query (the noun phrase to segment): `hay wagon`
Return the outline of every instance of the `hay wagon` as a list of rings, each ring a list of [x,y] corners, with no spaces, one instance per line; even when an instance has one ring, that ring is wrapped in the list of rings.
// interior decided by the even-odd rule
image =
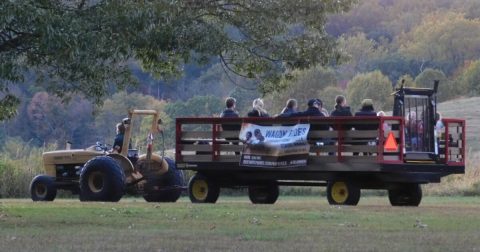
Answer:
[[[176,118],[176,164],[179,169],[195,171],[195,175],[189,181],[188,190],[191,201],[197,203],[215,203],[219,196],[221,188],[232,188],[247,187],[250,200],[254,203],[272,204],[277,200],[279,193],[279,186],[326,186],[329,204],[356,205],[359,201],[362,189],[375,189],[388,190],[389,201],[395,206],[418,206],[422,198],[421,184],[439,183],[442,177],[453,174],[463,174],[465,170],[465,121],[460,119],[443,119],[444,128],[435,130],[436,98],[436,84],[434,89],[401,88],[396,91],[393,116],[377,117],[273,118]],[[264,127],[290,126],[301,124],[310,126],[306,140],[309,146],[305,164],[293,166],[278,166],[246,165],[241,161],[248,144],[239,139],[240,128],[246,124]],[[412,122],[422,122],[422,127],[415,133],[410,130]]]

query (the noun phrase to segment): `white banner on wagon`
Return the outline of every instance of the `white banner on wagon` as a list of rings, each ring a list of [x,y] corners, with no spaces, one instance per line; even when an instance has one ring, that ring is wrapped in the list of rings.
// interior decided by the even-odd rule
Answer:
[[[241,166],[258,167],[291,167],[306,166],[310,147],[307,140],[307,136],[310,128],[310,124],[298,124],[291,126],[262,126],[243,122],[239,137],[244,145],[240,163]]]

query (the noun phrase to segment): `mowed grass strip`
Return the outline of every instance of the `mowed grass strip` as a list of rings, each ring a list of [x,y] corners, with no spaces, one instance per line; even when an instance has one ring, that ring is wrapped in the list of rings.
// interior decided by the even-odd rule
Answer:
[[[274,205],[253,205],[244,197],[232,198],[223,198],[216,204],[203,205],[190,203],[183,199],[178,203],[154,204],[135,199],[127,199],[117,203],[82,203],[75,200],[58,200],[52,203],[34,203],[27,200],[5,200],[0,202],[0,251],[140,251],[294,251],[344,250],[353,251],[378,250],[402,251],[411,250],[480,250],[480,197],[458,197],[426,198],[419,208],[391,207],[385,197],[364,197],[358,207],[333,207],[328,205],[325,199],[318,197],[283,197]]]

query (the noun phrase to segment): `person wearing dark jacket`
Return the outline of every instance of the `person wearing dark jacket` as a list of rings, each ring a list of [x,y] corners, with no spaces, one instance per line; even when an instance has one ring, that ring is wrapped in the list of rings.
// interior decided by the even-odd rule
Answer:
[[[125,129],[125,127],[122,123],[118,123],[116,126],[116,133],[117,133],[115,137],[113,146],[112,151],[114,153],[121,153],[123,145]]]
[[[320,99],[310,99],[307,104],[308,106],[307,110],[304,111],[291,114],[290,117],[325,117],[325,116],[321,111],[323,103]],[[325,124],[317,124],[311,126],[311,130],[329,130],[329,126]]]
[[[236,99],[232,97],[228,97],[225,101],[226,108],[225,109],[221,114],[220,117],[223,118],[238,118],[239,116],[238,112],[235,110],[236,104]],[[240,130],[240,125],[222,124],[222,129],[225,130],[232,130],[232,131],[236,130]]]
[[[371,99],[364,99],[361,104],[361,109],[357,112],[355,114],[356,117],[377,117],[377,113],[374,111],[373,102]],[[377,122],[372,124],[360,124],[355,126],[355,129],[360,131],[371,130],[378,130],[379,126]],[[359,145],[366,145],[371,143],[376,144],[376,139],[368,138],[361,138],[358,140],[366,140],[363,142],[359,143]],[[367,153],[365,152],[362,154],[367,155],[371,155],[371,153]]]
[[[361,108],[359,111],[355,113],[355,116],[366,117],[376,117],[377,113],[374,111],[373,102],[371,99],[364,99],[361,104]],[[369,125],[370,124],[365,124],[363,125],[358,125],[354,128],[357,130],[375,130],[379,129],[377,124],[373,124]]]
[[[239,117],[239,115],[237,111],[235,111],[236,103],[236,99],[232,97],[228,97],[225,101],[226,106],[225,110],[221,113],[220,117],[225,118],[235,118]]]
[[[306,111],[293,113],[290,115],[293,117],[308,117],[306,116],[315,117],[325,117],[325,115],[321,112],[322,104],[321,100],[317,99],[310,99],[307,104],[308,107]]]
[[[364,99],[361,104],[361,108],[357,113],[356,111],[355,116],[377,116],[376,112],[374,110],[373,103],[372,99]]]
[[[348,105],[347,107],[347,102],[345,97],[341,95],[337,95],[335,99],[336,104],[335,105],[335,110],[333,110],[330,114],[330,116],[352,116],[352,114]]]
[[[337,95],[335,99],[335,110],[332,111],[330,115],[331,117],[346,116],[353,116],[350,110],[350,108],[347,104],[346,98],[342,95]],[[344,130],[349,130],[353,127],[350,125],[345,125],[341,128]],[[334,125],[331,126],[336,130],[338,130],[336,126]]]
[[[264,108],[264,103],[262,99],[258,98],[254,100],[252,104],[253,108],[252,110],[248,112],[247,116],[250,117],[269,117],[269,115],[265,109]]]
[[[297,106],[298,108],[297,101],[294,99],[289,99],[286,104],[286,105],[281,112],[282,113],[278,116],[281,117],[287,117],[291,115],[292,114],[297,112]]]
[[[228,97],[225,101],[226,109],[221,113],[220,117],[225,118],[238,118],[239,116],[238,112],[236,110],[235,112],[236,103],[236,99],[232,97]],[[240,131],[241,129],[241,125],[239,124],[222,124],[222,130],[227,131]],[[235,145],[237,145],[238,139],[239,141],[238,137],[227,137],[224,139],[231,141]],[[240,154],[240,152],[235,152],[236,156]],[[208,154],[210,153],[205,153]]]
[[[238,118],[239,116],[238,112],[236,110],[235,112],[236,103],[236,99],[232,97],[229,97],[225,100],[226,108],[221,114],[220,117],[223,118]],[[232,130],[230,131],[240,130],[240,125],[224,124],[222,124],[222,129],[225,130]]]

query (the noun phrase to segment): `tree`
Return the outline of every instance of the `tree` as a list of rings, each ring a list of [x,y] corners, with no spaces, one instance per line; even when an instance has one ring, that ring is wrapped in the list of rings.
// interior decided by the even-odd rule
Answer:
[[[218,97],[212,96],[196,96],[184,102],[180,101],[169,103],[166,105],[165,110],[166,114],[171,118],[184,117],[206,117],[219,116],[223,110],[225,106],[224,101]],[[167,146],[173,146],[174,142],[175,132],[175,124],[173,121],[172,123],[165,125],[165,136],[167,141]],[[194,128],[190,128],[190,130],[204,130],[208,129],[211,130],[211,125],[195,125]]]
[[[335,48],[335,42],[324,30],[327,14],[346,11],[354,0],[311,0],[299,1],[281,0],[205,1],[201,0],[181,1],[144,1],[126,0],[121,2],[104,0],[94,1],[72,0],[61,1],[47,0],[25,0],[21,1],[0,1],[0,91],[5,95],[1,101],[0,107],[13,108],[18,102],[9,92],[9,86],[21,82],[27,72],[33,72],[38,83],[57,95],[67,98],[76,93],[82,93],[96,103],[100,103],[112,84],[121,89],[134,81],[131,77],[129,63],[139,62],[144,69],[163,79],[174,77],[182,72],[182,66],[188,62],[205,63],[216,57],[229,70],[247,78],[262,80],[260,88],[264,93],[275,89],[279,79],[293,69],[304,68],[317,64],[327,64],[340,58],[340,54]],[[0,119],[12,116],[11,110],[4,109]]]
[[[437,97],[439,101],[443,101],[447,100],[456,96],[460,93],[460,88],[453,82],[448,79],[444,73],[440,70],[435,69],[427,68],[415,78],[415,82],[417,87],[421,87],[432,88],[434,87],[434,83],[437,79],[439,81],[439,85]]]
[[[342,95],[346,96],[345,91],[338,87],[334,86],[329,86],[318,92],[317,95],[322,101],[323,103],[323,107],[327,109],[330,113],[334,109],[336,102],[335,104],[335,99],[337,95]]]
[[[400,76],[395,85],[396,88],[400,88],[403,83],[404,87],[415,87],[417,86],[414,80],[410,75],[406,74],[407,75]]]
[[[347,98],[350,103],[353,111],[359,108],[363,99],[372,99],[374,103],[374,108],[377,110],[391,110],[393,105],[393,97],[389,95],[392,93],[392,85],[389,79],[385,76],[379,71],[372,72],[361,74],[356,75],[347,86]]]
[[[332,69],[319,66],[305,70],[299,70],[292,73],[292,79],[283,81],[282,84],[284,86],[283,90],[269,94],[265,98],[265,102],[268,110],[271,110],[280,112],[283,108],[287,100],[291,98],[294,98],[298,100],[300,107],[307,103],[308,100],[312,98],[317,98],[319,91],[331,86],[337,86],[337,81],[336,74]],[[321,93],[319,98],[322,98]]]
[[[88,101],[79,97],[75,97],[69,104],[62,104],[59,98],[44,92],[38,92],[33,97],[27,107],[26,114],[28,120],[29,128],[33,135],[33,141],[39,145],[43,145],[51,143],[57,143],[62,146],[68,141],[73,142],[75,147],[83,147],[87,144],[92,144],[93,125],[92,106]]]
[[[339,48],[346,53],[349,58],[348,62],[347,62],[338,68],[345,70],[343,71],[349,74],[347,77],[352,78],[355,74],[359,72],[363,72],[367,71],[368,65],[370,61],[378,60],[386,57],[387,50],[385,48],[373,40],[367,38],[364,33],[358,33],[352,36],[343,36],[339,38]]]
[[[114,95],[105,101],[103,106],[96,112],[95,123],[95,137],[100,141],[112,145],[115,134],[115,125],[120,122],[124,118],[128,116],[128,111],[132,109],[152,109],[160,112],[160,116],[164,124],[169,125],[171,121],[170,117],[164,112],[167,102],[158,100],[151,96],[134,93],[129,94],[125,92],[119,92]],[[141,134],[146,131],[142,131],[142,124],[143,117],[138,117],[131,123],[134,127],[131,131],[136,132],[134,138]],[[139,137],[147,136],[144,134]],[[139,139],[137,137],[134,141]]]
[[[427,63],[432,62],[442,67],[443,71],[448,73],[455,69],[455,67],[462,66],[465,61],[478,59],[480,56],[480,19],[466,19],[463,14],[448,12],[450,13],[438,13],[427,15],[421,24],[408,33],[403,39],[404,46],[401,47],[401,52],[409,56],[410,58],[420,60]]]
[[[471,96],[476,96],[480,95],[480,60],[479,60],[472,62],[461,74],[457,79],[456,82],[457,87],[458,86],[460,90],[459,94],[467,94]]]
[[[443,84],[447,82],[447,78],[444,73],[440,70],[435,69],[427,68],[416,77],[415,80],[416,85],[419,87],[433,88],[434,82],[436,80],[440,81]]]
[[[229,96],[234,97],[236,100],[236,109],[239,113],[241,117],[247,114],[252,108],[252,104],[253,100],[259,97],[259,95],[257,91],[253,89],[249,88],[244,88],[243,84],[242,87],[238,86],[233,89]],[[223,106],[220,110],[224,109],[224,103]]]
[[[408,59],[405,57],[397,53],[394,53],[382,58],[375,59],[369,62],[368,63],[367,71],[381,70],[382,74],[387,75],[392,82],[398,80],[401,76],[406,75],[417,76],[420,72],[421,66],[421,62],[412,59]]]
[[[336,36],[340,36],[343,34],[347,34],[357,32],[376,32],[379,28],[382,29],[381,24],[389,18],[388,14],[385,10],[385,8],[380,5],[377,0],[363,0],[358,2],[357,6],[347,13],[337,14],[339,15],[333,15],[327,24],[327,30],[332,34]]]
[[[181,117],[200,117],[219,116],[223,110],[225,106],[224,101],[218,97],[212,96],[197,96],[190,99],[185,102],[179,101],[167,104],[165,110],[168,115],[172,118]]]

